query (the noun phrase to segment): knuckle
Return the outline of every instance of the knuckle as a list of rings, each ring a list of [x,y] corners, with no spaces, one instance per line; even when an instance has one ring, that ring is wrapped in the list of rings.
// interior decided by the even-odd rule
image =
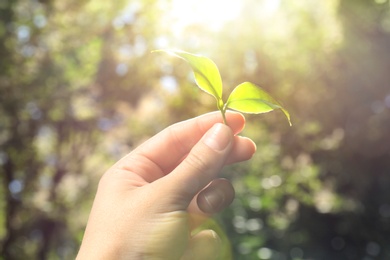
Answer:
[[[207,158],[207,156],[200,155],[199,153],[191,153],[186,159],[185,161],[189,167],[199,172],[203,172],[208,171],[211,165],[210,166],[210,162]]]

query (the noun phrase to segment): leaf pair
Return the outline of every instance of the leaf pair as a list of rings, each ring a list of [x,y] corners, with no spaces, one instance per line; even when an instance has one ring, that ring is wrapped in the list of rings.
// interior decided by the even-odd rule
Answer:
[[[226,123],[225,113],[227,109],[232,109],[240,112],[256,114],[269,112],[275,109],[281,109],[287,118],[287,119],[291,127],[290,115],[287,110],[269,94],[264,90],[255,84],[248,82],[241,83],[230,94],[226,102],[224,102],[222,96],[223,90],[221,77],[218,69],[215,63],[207,57],[196,55],[182,51],[162,50],[158,50],[154,52],[163,52],[181,58],[190,64],[194,73],[196,83],[199,88],[213,96],[217,101],[217,107],[221,112],[225,125]]]

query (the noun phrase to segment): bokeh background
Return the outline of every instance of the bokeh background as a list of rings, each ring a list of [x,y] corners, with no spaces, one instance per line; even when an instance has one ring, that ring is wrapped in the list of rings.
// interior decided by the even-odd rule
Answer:
[[[229,240],[231,259],[313,259],[317,260],[360,259],[390,259],[390,0],[384,0],[196,0],[129,0],[105,1],[71,0],[1,0],[0,7],[0,259],[74,259],[79,247],[99,178],[109,166],[143,141],[169,125],[215,109],[215,99],[196,88],[189,66],[181,60],[150,52],[155,49],[174,48],[205,55],[214,60],[220,69],[226,93],[243,81],[250,81],[262,86],[285,105],[292,115],[293,127],[289,126],[281,111],[247,117],[247,126],[242,134],[256,141],[258,149],[253,160],[224,168],[222,175],[234,182],[237,195],[233,205],[215,218],[219,231]]]

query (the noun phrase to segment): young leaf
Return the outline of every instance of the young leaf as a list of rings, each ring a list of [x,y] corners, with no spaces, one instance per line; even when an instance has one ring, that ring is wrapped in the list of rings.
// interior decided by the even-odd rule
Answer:
[[[220,74],[218,69],[215,63],[210,59],[206,57],[189,53],[183,51],[161,50],[157,50],[157,52],[164,52],[177,57],[181,58],[190,64],[194,73],[195,79],[198,87],[215,97],[219,105],[222,99],[222,82]]]
[[[271,111],[275,109],[281,109],[287,118],[290,125],[291,126],[290,116],[287,110],[284,109],[280,103],[275,100],[272,96],[258,86],[252,83],[248,82],[244,82],[236,87],[232,92],[229,97],[226,103],[225,107],[246,113],[254,113],[252,114],[265,113]]]

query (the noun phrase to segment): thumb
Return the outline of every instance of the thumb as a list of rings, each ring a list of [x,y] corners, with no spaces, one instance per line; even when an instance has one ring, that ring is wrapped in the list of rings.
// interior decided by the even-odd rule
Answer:
[[[229,154],[232,148],[234,137],[233,133],[229,127],[221,123],[217,123],[213,127],[209,129],[199,142],[195,145],[187,156],[171,173],[160,180],[166,181],[165,186],[169,191],[175,200],[172,206],[177,207],[171,210],[185,210],[195,195],[214,179],[217,177],[218,172],[222,169]]]

